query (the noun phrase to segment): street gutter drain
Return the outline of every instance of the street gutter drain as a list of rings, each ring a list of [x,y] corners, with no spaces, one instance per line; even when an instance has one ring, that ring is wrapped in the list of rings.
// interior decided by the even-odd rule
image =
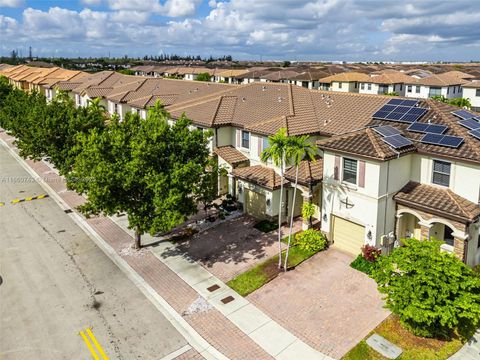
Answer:
[[[227,304],[233,301],[234,299],[234,297],[233,296],[229,296],[223,299],[221,299],[221,302],[225,304]]]
[[[217,290],[221,287],[219,285],[215,284],[211,286],[206,289],[210,292],[212,292]]]
[[[71,209],[67,209],[63,211],[67,214],[72,213],[72,210]]]

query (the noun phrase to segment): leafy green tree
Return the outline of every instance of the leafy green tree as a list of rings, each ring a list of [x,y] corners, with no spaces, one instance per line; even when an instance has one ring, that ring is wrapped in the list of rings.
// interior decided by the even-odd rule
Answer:
[[[436,240],[421,241],[414,239],[403,239],[405,246],[395,249],[390,256],[381,257],[372,272],[371,276],[378,284],[379,291],[386,295],[386,306],[394,313],[398,315],[403,326],[418,336],[446,338],[451,337],[453,329],[458,329],[461,334],[467,334],[480,325],[480,278],[475,276],[472,270],[459,260],[452,254],[440,251],[441,242]]]
[[[291,209],[290,224],[289,234],[288,239],[284,265],[284,271],[287,271],[288,259],[291,242],[293,231],[294,204],[296,203],[296,197],[298,182],[298,173],[300,164],[302,160],[314,161],[316,152],[317,154],[317,148],[313,144],[309,142],[309,136],[300,136],[298,137],[292,137],[288,138],[289,147],[288,152],[291,161],[295,167],[295,181],[293,197]]]
[[[0,108],[2,107],[3,103],[9,94],[13,91],[13,87],[9,84],[8,79],[4,76],[0,76]]]
[[[307,202],[302,204],[302,218],[304,219],[308,219],[309,223],[309,227],[313,226],[312,225],[312,218],[315,212],[315,208],[312,202]]]
[[[281,182],[278,221],[278,250],[279,256],[278,268],[281,269],[282,265],[282,248],[281,241],[282,237],[281,230],[283,207],[284,204],[283,197],[285,161],[287,157],[289,149],[289,144],[287,132],[286,128],[281,128],[275,135],[269,136],[268,140],[269,142],[269,147],[264,150],[261,154],[261,161],[265,162],[272,161],[280,169]]]
[[[206,73],[199,73],[196,78],[197,81],[200,81],[209,82],[211,78],[211,76],[210,74],[205,72]]]
[[[383,95],[390,96],[399,96],[399,93],[397,92],[388,92]]]
[[[88,195],[87,202],[78,208],[87,216],[102,213],[108,215],[127,213],[130,227],[135,230],[135,249],[141,246],[141,235],[147,232],[153,235],[169,231],[180,224],[197,211],[197,196],[202,193],[201,187],[205,185],[201,180],[206,173],[209,160],[208,142],[210,135],[199,130],[189,131],[191,121],[184,116],[180,117],[172,126],[168,126],[166,113],[159,102],[148,111],[147,120],[142,120],[137,114],[127,113],[123,121],[113,118],[104,132],[94,128],[89,134],[80,134],[76,148],[79,152],[72,170],[67,177],[68,185],[79,193]]]
[[[435,96],[430,97],[434,100],[444,103],[448,103],[448,99],[445,96],[441,95],[433,95]]]
[[[471,109],[471,104],[470,99],[466,98],[455,98],[448,100],[448,102],[451,105],[463,108]]]

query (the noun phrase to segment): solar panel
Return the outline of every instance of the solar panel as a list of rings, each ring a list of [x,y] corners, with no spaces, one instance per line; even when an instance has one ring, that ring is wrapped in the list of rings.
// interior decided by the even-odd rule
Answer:
[[[480,116],[477,116],[473,118],[475,120],[480,122]]]
[[[443,134],[448,128],[447,126],[437,124],[433,124],[415,122],[415,123],[411,124],[407,129],[409,131],[423,133]]]
[[[477,115],[471,113],[468,111],[461,109],[463,110],[457,110],[452,112],[452,114],[462,119],[468,119],[473,118]]]
[[[389,125],[384,125],[386,126],[380,126],[372,128],[375,131],[384,137],[399,134],[401,134],[401,132],[397,129]]]
[[[480,140],[480,129],[475,129],[477,130],[472,130],[468,133],[471,135],[479,140]]]
[[[415,106],[417,105],[419,101],[417,100],[403,100],[401,104],[401,105],[410,106]]]
[[[410,140],[399,134],[394,134],[396,135],[393,135],[382,138],[383,141],[389,145],[396,149],[411,145],[414,144]]]
[[[444,146],[448,147],[457,148],[461,145],[464,140],[464,138],[455,136],[436,134],[426,133],[420,140],[422,143],[436,145]]]
[[[464,119],[466,120],[462,120],[458,121],[459,124],[471,130],[474,130],[480,128],[480,123],[476,121],[473,119]]]
[[[392,99],[386,104],[399,105],[404,101],[401,99]]]

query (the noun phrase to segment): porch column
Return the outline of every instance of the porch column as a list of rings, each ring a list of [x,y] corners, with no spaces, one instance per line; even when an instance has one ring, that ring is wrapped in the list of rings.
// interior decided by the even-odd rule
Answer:
[[[235,183],[235,179],[232,173],[228,173],[227,178],[228,176],[228,193],[233,196],[235,197],[236,196]]]
[[[429,240],[430,238],[430,229],[431,229],[433,225],[432,224],[428,224],[421,221],[417,223],[420,225],[421,231],[421,239],[418,240]]]
[[[468,241],[467,243],[468,236],[467,234],[458,232],[457,232],[452,233],[452,234],[454,238],[454,253],[458,259],[459,259],[464,262],[466,261],[467,253],[467,247]]]
[[[400,228],[401,221],[400,219],[402,218],[403,214],[398,214],[394,215],[396,216],[395,230],[395,234],[397,241],[400,241],[401,237]]]

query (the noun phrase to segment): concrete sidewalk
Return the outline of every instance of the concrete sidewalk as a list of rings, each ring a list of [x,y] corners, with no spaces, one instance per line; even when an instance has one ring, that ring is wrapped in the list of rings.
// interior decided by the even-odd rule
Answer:
[[[472,338],[455,354],[448,359],[452,360],[476,360],[480,359],[480,329],[478,329]]]
[[[133,239],[122,218],[113,220],[106,217],[84,218],[73,209],[84,202],[84,198],[73,192],[67,190],[63,179],[45,163],[18,159],[25,164],[41,178],[42,185],[54,196],[71,209],[77,220],[83,222],[94,235],[97,241],[105,242],[104,251],[111,251],[134,273],[133,280],[137,282],[142,281],[175,312],[172,317],[181,316],[198,334],[201,338],[196,340],[203,345],[191,344],[204,356],[210,358],[221,358],[221,354],[230,359],[266,359],[270,358],[285,359],[330,359],[329,357],[313,349],[283,328],[246,300],[229,288],[200,265],[181,255],[166,257],[161,255],[174,245],[169,242],[161,242],[158,246],[136,252],[130,250]],[[12,145],[13,138],[1,132],[0,138],[12,151],[17,152]],[[192,312],[192,307],[200,300],[205,301],[208,306]],[[210,346],[204,346],[203,339]]]

